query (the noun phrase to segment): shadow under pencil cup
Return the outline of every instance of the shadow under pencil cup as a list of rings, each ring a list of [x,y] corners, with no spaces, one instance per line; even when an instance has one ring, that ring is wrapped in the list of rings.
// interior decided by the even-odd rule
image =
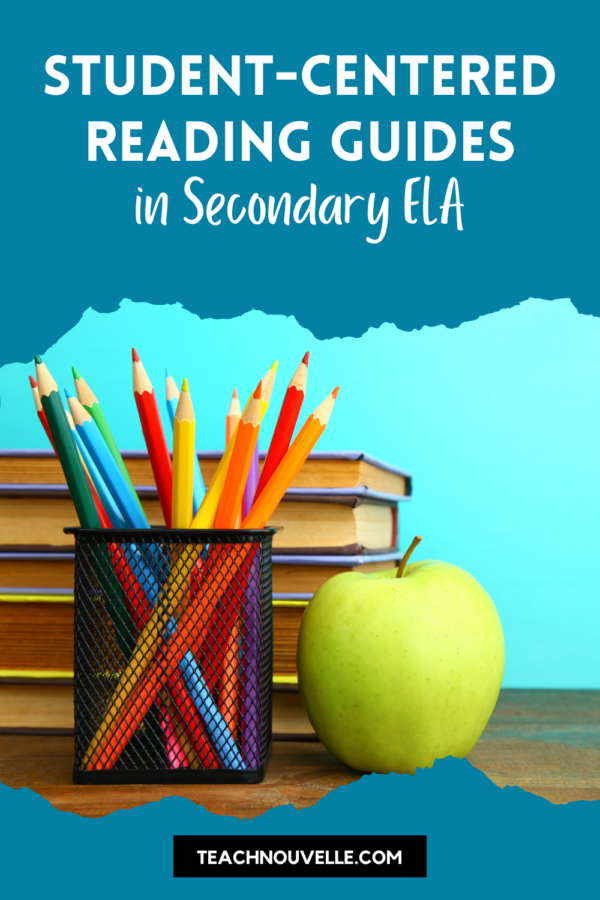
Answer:
[[[64,532],[75,535],[75,760],[72,778],[76,784],[260,783],[271,741],[273,644],[272,607],[272,529],[241,530],[107,529],[66,528]]]

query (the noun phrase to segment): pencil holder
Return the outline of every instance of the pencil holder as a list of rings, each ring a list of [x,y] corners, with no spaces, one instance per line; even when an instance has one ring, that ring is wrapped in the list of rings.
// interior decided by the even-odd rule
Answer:
[[[272,670],[272,530],[81,529],[68,527],[65,532],[75,535],[75,761],[72,778],[76,784],[209,783],[256,783],[262,780],[271,738]]]

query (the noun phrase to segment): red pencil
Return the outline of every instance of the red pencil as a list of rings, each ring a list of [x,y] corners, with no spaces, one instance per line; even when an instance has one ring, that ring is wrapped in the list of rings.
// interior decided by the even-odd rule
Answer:
[[[38,417],[48,437],[56,454],[56,449],[49,426],[45,412],[43,409],[39,395],[39,392],[36,380],[31,376],[29,376],[30,383],[34,401]]]
[[[309,352],[306,352],[301,363],[295,373],[289,384],[281,409],[253,500],[256,500],[273,474],[289,448],[292,437],[306,392],[307,371]]]
[[[167,529],[171,527],[172,493],[172,464],[157,404],[155,392],[135,349],[133,349],[133,381],[134,395],[160,501]]]

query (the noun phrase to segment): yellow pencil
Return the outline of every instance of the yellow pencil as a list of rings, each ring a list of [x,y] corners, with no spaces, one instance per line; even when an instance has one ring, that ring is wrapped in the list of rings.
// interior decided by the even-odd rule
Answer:
[[[278,361],[276,360],[266,374],[262,381],[261,404],[261,422],[269,406],[273,388],[278,365]]]
[[[191,524],[193,515],[194,452],[195,446],[195,417],[187,380],[184,379],[179,400],[175,414],[173,426],[173,480],[172,503],[172,528],[189,528]]]

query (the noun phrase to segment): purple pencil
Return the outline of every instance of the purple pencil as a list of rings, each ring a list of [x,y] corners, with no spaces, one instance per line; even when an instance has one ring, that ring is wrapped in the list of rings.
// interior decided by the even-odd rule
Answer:
[[[243,496],[242,507],[242,519],[244,519],[250,510],[253,503],[259,479],[259,450],[257,441],[254,451],[248,476]],[[276,373],[279,361],[275,361],[264,377],[261,382],[261,422],[264,417],[269,405],[272,393]]]
[[[242,667],[242,691],[243,711],[241,736],[243,757],[248,769],[257,769],[260,765],[262,746],[261,724],[262,720],[260,699],[261,692],[261,571],[260,550],[258,545],[252,562],[245,592],[244,609],[244,627],[245,637]]]
[[[242,502],[242,520],[246,517],[253,503],[259,479],[259,454],[258,441],[257,439],[247,479]]]

